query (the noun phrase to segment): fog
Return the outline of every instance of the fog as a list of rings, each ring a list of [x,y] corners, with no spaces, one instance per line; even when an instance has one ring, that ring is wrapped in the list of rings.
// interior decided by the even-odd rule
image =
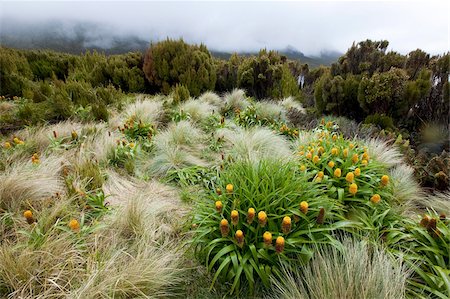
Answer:
[[[359,2],[355,1],[273,2],[216,2],[130,2],[126,1],[116,2],[107,1],[97,2],[43,2],[39,1],[25,2],[0,2],[0,38],[14,38],[18,40],[30,34],[39,34],[44,30],[52,34],[76,38],[82,31],[87,45],[108,47],[116,37],[134,36],[146,42],[182,37],[185,41],[195,43],[205,43],[210,49],[222,51],[254,51],[261,48],[276,49],[283,49],[289,46],[299,50],[308,55],[318,55],[322,51],[334,51],[345,52],[352,42],[368,39],[378,40],[387,39],[390,43],[390,49],[406,54],[412,50],[420,48],[432,54],[437,54],[449,51],[450,45],[450,1],[435,1]]]

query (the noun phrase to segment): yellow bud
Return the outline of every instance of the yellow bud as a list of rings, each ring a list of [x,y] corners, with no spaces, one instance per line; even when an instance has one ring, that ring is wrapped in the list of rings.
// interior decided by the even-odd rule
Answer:
[[[319,160],[319,158],[316,154],[313,158],[313,163],[317,164]]]
[[[358,186],[354,183],[352,183],[349,188],[349,192],[353,195],[355,195],[356,194],[358,190]]]
[[[300,204],[300,209],[302,213],[306,214],[308,211],[309,206],[308,202],[304,201],[303,200]]]
[[[277,253],[281,253],[284,250],[285,242],[284,238],[282,236],[278,236],[280,237],[277,237],[276,242],[276,251]]]
[[[231,221],[233,225],[237,225],[239,220],[239,214],[237,210],[233,210],[231,213]]]
[[[283,219],[282,224],[282,229],[283,233],[287,234],[288,233],[290,232],[291,228],[291,218],[289,216],[285,216]]]
[[[334,176],[338,178],[341,177],[341,169],[340,168],[336,168],[334,172]]]
[[[332,168],[336,165],[335,164],[333,161],[329,161],[331,162],[328,162],[328,166]]]
[[[266,225],[267,221],[267,215],[264,211],[260,211],[258,214],[258,219],[259,223],[263,228]]]
[[[354,164],[358,162],[359,159],[357,154],[353,154],[352,159],[352,161]]]
[[[380,202],[381,198],[379,194],[375,194],[370,198],[372,199],[370,199],[372,203],[377,204]]]
[[[272,244],[272,234],[268,231],[267,231],[263,234],[263,238],[265,245],[267,245],[268,246]]]
[[[220,213],[222,211],[223,205],[221,201],[216,201],[215,204],[216,210]]]
[[[248,210],[247,217],[247,221],[250,225],[253,222],[256,212],[254,208],[250,208]]]
[[[354,171],[355,176],[360,176],[361,173],[360,168],[356,168]]]
[[[381,178],[381,183],[384,187],[385,186],[389,183],[389,176],[385,175],[384,174]]]
[[[317,177],[322,179],[324,176],[324,175],[323,171],[319,171],[317,174]]]
[[[335,156],[338,155],[338,149],[336,148],[332,148],[331,150],[331,154]]]
[[[348,172],[350,173],[347,173],[346,177],[346,181],[350,183],[352,183],[354,179],[354,173],[352,172]]]
[[[227,184],[226,189],[227,193],[232,193],[234,188],[232,184]]]
[[[68,225],[71,229],[71,230],[76,232],[77,231],[80,229],[80,225],[78,221],[79,220],[73,219],[71,220],[70,221]]]

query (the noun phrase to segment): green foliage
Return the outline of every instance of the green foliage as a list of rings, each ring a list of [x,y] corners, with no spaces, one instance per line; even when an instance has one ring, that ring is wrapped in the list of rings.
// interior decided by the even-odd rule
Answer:
[[[394,107],[402,100],[408,77],[405,71],[400,69],[391,69],[390,71],[383,73],[375,73],[371,78],[363,77],[363,78],[359,86],[358,95],[358,101],[365,112],[370,113],[376,112],[377,113],[384,113],[389,115],[393,115],[395,111]]]
[[[393,129],[394,127],[392,118],[388,116],[379,114],[372,114],[367,116],[364,122],[366,124],[373,124],[381,128],[382,129]]]
[[[190,92],[188,88],[182,85],[178,84],[176,84],[173,90],[172,95],[175,103],[179,103],[187,101],[190,97]]]
[[[392,228],[386,235],[386,244],[394,254],[402,258],[414,272],[414,276],[410,279],[408,290],[412,298],[450,298],[450,246],[450,220],[443,215],[439,216],[433,212],[429,212],[421,221],[404,219],[402,227]]]
[[[167,39],[167,40],[151,45],[147,51],[145,56],[143,70],[146,77],[151,84],[160,89],[163,93],[168,94],[176,84],[181,84],[186,87],[193,96],[198,96],[203,92],[209,90],[213,90],[216,82],[216,72],[214,63],[210,53],[206,47],[202,43],[200,46],[187,44],[182,40],[176,40]]]
[[[210,189],[210,195],[201,201],[195,215],[196,236],[193,241],[197,255],[206,265],[209,271],[215,270],[213,281],[229,282],[230,293],[238,293],[246,288],[252,293],[258,281],[269,287],[269,276],[280,272],[280,262],[299,258],[304,264],[312,257],[312,250],[309,244],[332,243],[336,242],[329,232],[351,225],[348,221],[343,221],[338,212],[340,208],[335,201],[326,197],[322,188],[307,185],[308,176],[301,175],[294,164],[274,161],[263,161],[255,163],[241,161],[229,165],[220,174],[217,187],[222,191],[218,193]],[[309,201],[309,210],[305,213],[301,212],[299,206],[301,201]],[[224,206],[220,209],[216,209],[213,201],[219,201]],[[271,233],[264,243],[263,235],[266,231]],[[237,219],[230,216],[234,209],[238,214]],[[226,226],[219,225],[224,218],[229,222]],[[262,215],[258,218],[259,212],[266,212],[267,221]],[[227,189],[228,184],[234,186],[233,191]],[[327,214],[320,216],[322,208]],[[293,220],[287,224],[286,216]],[[254,209],[255,213],[251,214],[250,208]],[[244,232],[240,238],[238,231]],[[278,246],[274,240],[278,238]]]

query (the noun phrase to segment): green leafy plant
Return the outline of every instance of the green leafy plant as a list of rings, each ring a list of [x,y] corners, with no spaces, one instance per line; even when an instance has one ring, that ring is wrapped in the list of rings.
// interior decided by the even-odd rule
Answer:
[[[305,263],[310,259],[313,253],[310,245],[324,243],[334,244],[335,240],[330,233],[335,230],[351,227],[352,223],[341,216],[341,206],[334,200],[327,197],[324,190],[318,186],[307,184],[310,177],[299,172],[295,164],[289,162],[263,161],[256,163],[241,161],[230,164],[220,174],[216,190],[210,190],[209,194],[199,205],[194,217],[195,236],[192,242],[199,259],[205,263],[209,271],[215,271],[213,283],[217,280],[230,284],[230,293],[237,293],[247,285],[251,293],[256,283],[261,281],[267,288],[270,275],[279,273],[280,261],[288,261],[293,258],[299,259]]]

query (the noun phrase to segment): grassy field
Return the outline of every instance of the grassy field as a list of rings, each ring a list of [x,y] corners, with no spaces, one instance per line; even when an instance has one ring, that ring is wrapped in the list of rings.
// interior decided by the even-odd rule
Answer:
[[[345,120],[329,118],[308,121],[301,127],[289,122],[288,114],[306,115],[302,106],[291,98],[277,101],[255,101],[239,89],[221,96],[210,92],[177,104],[170,96],[131,95],[121,109],[110,109],[108,121],[76,121],[71,119],[53,124],[32,126],[0,136],[0,298],[280,298],[450,298],[450,195],[446,193],[425,193],[414,179],[412,168],[405,163],[401,148],[380,138],[369,138],[349,130]]]

